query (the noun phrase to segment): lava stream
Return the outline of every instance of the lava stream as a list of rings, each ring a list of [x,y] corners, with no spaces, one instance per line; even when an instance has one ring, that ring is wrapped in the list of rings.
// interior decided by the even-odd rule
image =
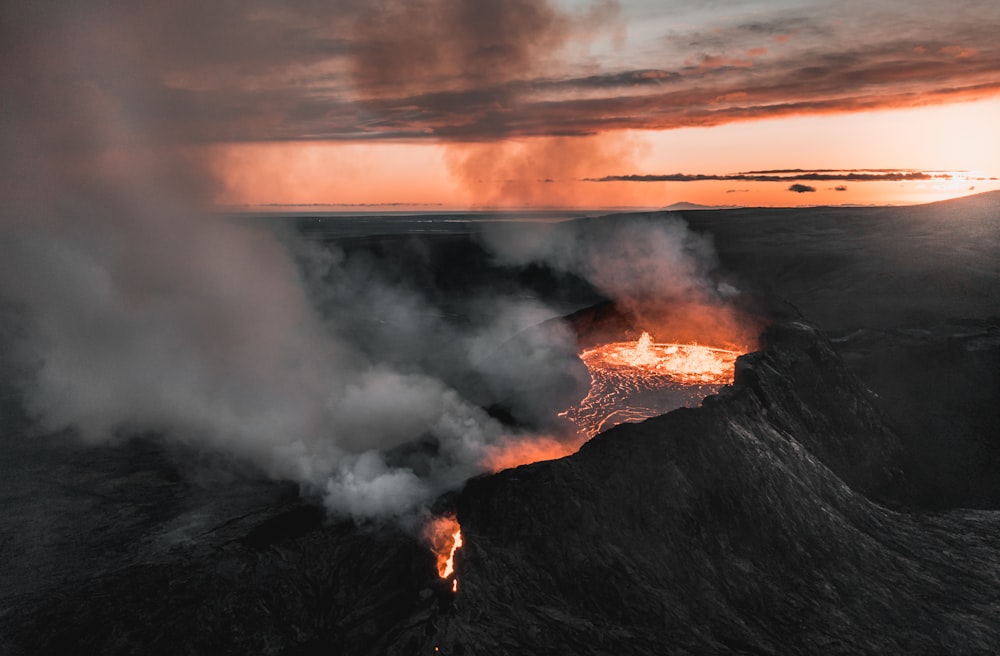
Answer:
[[[437,559],[437,569],[440,578],[445,579],[453,578],[454,573],[454,559],[456,551],[463,546],[461,528],[456,518],[452,515],[446,515],[432,518],[424,528],[424,536]],[[457,578],[452,580],[452,591],[457,592]]]

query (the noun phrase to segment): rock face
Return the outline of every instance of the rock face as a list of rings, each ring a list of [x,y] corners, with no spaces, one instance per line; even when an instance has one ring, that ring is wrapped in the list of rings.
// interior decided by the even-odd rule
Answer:
[[[440,633],[441,653],[650,653],[974,653],[991,650],[1000,636],[995,614],[1000,555],[991,543],[999,515],[970,512],[924,517],[895,513],[865,497],[897,484],[898,445],[863,390],[843,368],[823,339],[804,324],[786,323],[770,329],[766,351],[743,358],[733,391],[695,410],[679,410],[641,424],[621,426],[596,437],[571,458],[524,467],[470,482],[457,506],[466,544],[457,559],[461,587],[451,613],[442,618]]]
[[[454,501],[466,545],[456,554],[458,594],[437,578],[432,557],[416,538],[396,528],[317,523],[315,514],[295,504],[271,512],[266,522],[226,527],[232,539],[180,550],[76,586],[41,602],[26,601],[3,616],[1,630],[15,652],[42,653],[632,654],[987,653],[1000,643],[1000,552],[994,540],[1000,513],[961,511],[928,516],[900,513],[875,502],[901,485],[898,439],[884,424],[870,394],[845,368],[820,333],[802,322],[783,319],[768,329],[763,350],[740,359],[734,386],[697,409],[683,409],[634,425],[622,425],[591,440],[576,455],[471,480]]]

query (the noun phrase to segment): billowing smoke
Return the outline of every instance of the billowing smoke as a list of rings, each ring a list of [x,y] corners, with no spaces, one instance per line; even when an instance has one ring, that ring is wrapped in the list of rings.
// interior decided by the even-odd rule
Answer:
[[[739,307],[737,287],[722,277],[711,238],[691,232],[681,217],[660,215],[628,215],[549,225],[536,226],[531,232],[504,224],[492,225],[482,233],[482,239],[502,262],[521,265],[537,262],[578,275],[589,281],[645,330],[653,332],[659,339],[745,349],[754,345],[760,327]]]
[[[272,476],[297,480],[335,511],[366,517],[400,515],[479,472],[499,445],[519,437],[482,408],[499,402],[522,424],[540,427],[580,389],[580,367],[571,333],[557,324],[527,331],[555,314],[537,301],[485,296],[462,303],[463,322],[450,321],[432,299],[376,259],[301,242],[237,219],[225,219],[196,210],[212,194],[212,180],[191,141],[201,138],[199,116],[226,111],[224,99],[211,106],[192,106],[178,89],[211,83],[212,66],[189,70],[197,62],[260,64],[248,42],[225,31],[227,13],[178,2],[193,15],[182,22],[176,10],[146,11],[128,4],[52,11],[16,1],[6,8],[0,65],[3,69],[0,139],[4,184],[0,222],[0,298],[4,322],[19,322],[23,336],[15,345],[25,403],[43,431],[68,429],[95,444],[148,433],[248,459]],[[669,296],[716,293],[703,282],[709,247],[675,225],[659,225],[656,239],[603,225],[558,228],[540,249],[513,233],[488,240],[503,256],[521,262],[536,260],[585,276],[609,296],[639,299],[658,295],[670,279]],[[269,7],[255,3],[255,14],[227,3],[236,33],[246,35],[267,18]],[[543,3],[519,2],[521,12],[562,30],[563,21]],[[273,113],[266,102],[255,112],[241,112],[241,131],[260,124],[273,130]],[[501,77],[509,73],[504,52],[514,46],[501,39],[485,54]],[[356,70],[378,90],[393,81],[368,62]],[[613,262],[619,258],[653,267],[639,279]],[[334,21],[364,24],[363,3],[343,3],[357,14]],[[264,47],[286,42],[282,35],[259,34]],[[171,49],[170,33],[184,36]],[[383,3],[404,13],[404,3]]]
[[[68,429],[97,444],[136,434],[152,434],[235,455],[259,465],[271,475],[300,481],[311,492],[322,494],[331,508],[360,516],[391,515],[416,506],[479,471],[485,447],[510,432],[447,384],[491,343],[497,345],[529,323],[552,317],[536,304],[497,305],[489,323],[473,322],[460,331],[435,316],[419,294],[360,259],[286,243],[267,230],[195,210],[212,184],[203,167],[180,146],[147,84],[151,75],[164,70],[137,41],[148,17],[140,11],[52,12],[16,4],[10,10],[21,21],[4,42],[6,67],[2,130],[4,188],[0,246],[0,286],[5,322],[20,321],[25,338],[14,345],[22,370],[25,403],[43,431]],[[522,376],[572,357],[572,342],[550,332],[553,348],[541,349],[520,361]],[[480,382],[495,396],[521,382],[508,368],[491,377],[487,358]],[[452,351],[430,362],[428,358],[446,339]]]

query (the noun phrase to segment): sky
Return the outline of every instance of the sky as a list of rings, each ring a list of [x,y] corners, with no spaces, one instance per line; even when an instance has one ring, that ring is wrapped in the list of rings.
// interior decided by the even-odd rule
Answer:
[[[1000,188],[1000,4],[994,0],[841,2],[586,0],[306,0],[290,2],[177,0],[171,2],[5,3],[2,20],[4,143],[13,178],[40,188],[42,178],[66,180],[139,167],[170,178],[201,202],[217,207],[327,206],[348,209],[511,207],[661,207],[683,201],[712,205],[914,204]]]

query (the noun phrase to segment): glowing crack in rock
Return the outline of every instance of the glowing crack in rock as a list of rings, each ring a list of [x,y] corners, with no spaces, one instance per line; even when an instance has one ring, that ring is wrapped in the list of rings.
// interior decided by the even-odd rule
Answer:
[[[698,406],[703,399],[733,382],[735,362],[743,351],[715,348],[694,344],[656,343],[648,332],[643,332],[638,341],[610,343],[586,350],[579,355],[591,374],[592,383],[588,395],[578,404],[561,413],[589,437],[620,423],[640,421],[680,407]]]
[[[424,528],[424,536],[437,559],[437,568],[439,577],[443,579],[452,579],[452,591],[457,593],[458,583],[457,578],[452,578],[455,572],[454,567],[455,552],[464,545],[459,523],[453,515],[447,515],[432,518]]]

